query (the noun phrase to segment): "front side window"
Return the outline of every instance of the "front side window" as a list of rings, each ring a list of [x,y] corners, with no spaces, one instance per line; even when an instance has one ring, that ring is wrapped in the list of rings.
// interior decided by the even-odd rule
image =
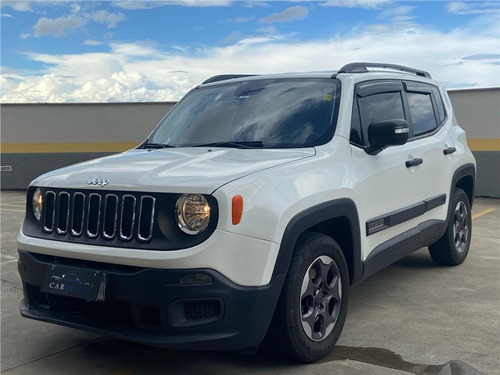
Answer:
[[[353,108],[350,139],[351,143],[361,146],[369,146],[368,133],[368,128],[371,123],[388,120],[405,119],[402,98],[400,92],[382,92],[366,96],[356,98]]]
[[[361,115],[364,124],[369,124],[376,122],[394,119],[405,119],[401,96],[400,92],[389,92],[387,93],[381,93],[361,98],[360,97],[359,103],[361,110]]]
[[[148,138],[148,142],[173,146],[195,146],[224,144],[228,146],[240,144],[257,147],[274,148],[308,147],[323,144],[329,141],[334,134],[340,87],[338,81],[330,79],[260,79],[216,85],[195,89],[186,95],[168,114]]]

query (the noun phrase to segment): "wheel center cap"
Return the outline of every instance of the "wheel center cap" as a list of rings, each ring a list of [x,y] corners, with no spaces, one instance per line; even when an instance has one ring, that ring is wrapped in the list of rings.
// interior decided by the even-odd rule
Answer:
[[[319,290],[314,293],[314,302],[317,306],[318,305],[322,303],[323,303],[325,298],[323,296],[323,292],[322,294]]]

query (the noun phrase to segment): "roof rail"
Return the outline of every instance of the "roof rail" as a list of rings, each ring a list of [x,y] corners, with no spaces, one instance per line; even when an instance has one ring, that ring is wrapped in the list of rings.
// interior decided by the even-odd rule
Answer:
[[[422,77],[431,78],[431,76],[428,72],[408,67],[399,65],[391,64],[379,63],[359,62],[355,62],[343,66],[337,73],[361,73],[368,72],[368,67],[371,67],[387,69],[397,70],[409,73],[412,73]]]
[[[220,81],[232,79],[239,78],[254,76],[256,75],[254,74],[227,74],[223,75],[219,75],[213,76],[204,81],[203,84],[206,84]]]

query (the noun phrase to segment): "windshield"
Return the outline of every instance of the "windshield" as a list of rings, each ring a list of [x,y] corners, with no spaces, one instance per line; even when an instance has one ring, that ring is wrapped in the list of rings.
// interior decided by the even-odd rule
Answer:
[[[326,143],[332,138],[335,128],[336,109],[339,101],[338,95],[339,87],[338,81],[330,79],[261,79],[241,82],[230,82],[225,84],[194,89],[179,102],[160,123],[147,140],[147,144],[171,146],[210,146],[256,148],[276,148],[309,147]]]

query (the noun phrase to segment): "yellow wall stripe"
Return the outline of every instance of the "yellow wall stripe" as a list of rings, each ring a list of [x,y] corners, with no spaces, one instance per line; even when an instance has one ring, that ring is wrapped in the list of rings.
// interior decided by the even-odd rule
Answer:
[[[500,138],[492,138],[490,139],[468,139],[467,141],[469,148],[473,151],[500,151]]]
[[[97,152],[121,152],[138,146],[140,142],[101,142],[97,143],[1,143],[1,153],[74,153]]]
[[[1,143],[1,153],[74,153],[97,152],[121,152],[135,147],[141,142],[99,142],[95,143]],[[468,145],[472,151],[500,151],[500,138],[493,139],[468,139]]]

